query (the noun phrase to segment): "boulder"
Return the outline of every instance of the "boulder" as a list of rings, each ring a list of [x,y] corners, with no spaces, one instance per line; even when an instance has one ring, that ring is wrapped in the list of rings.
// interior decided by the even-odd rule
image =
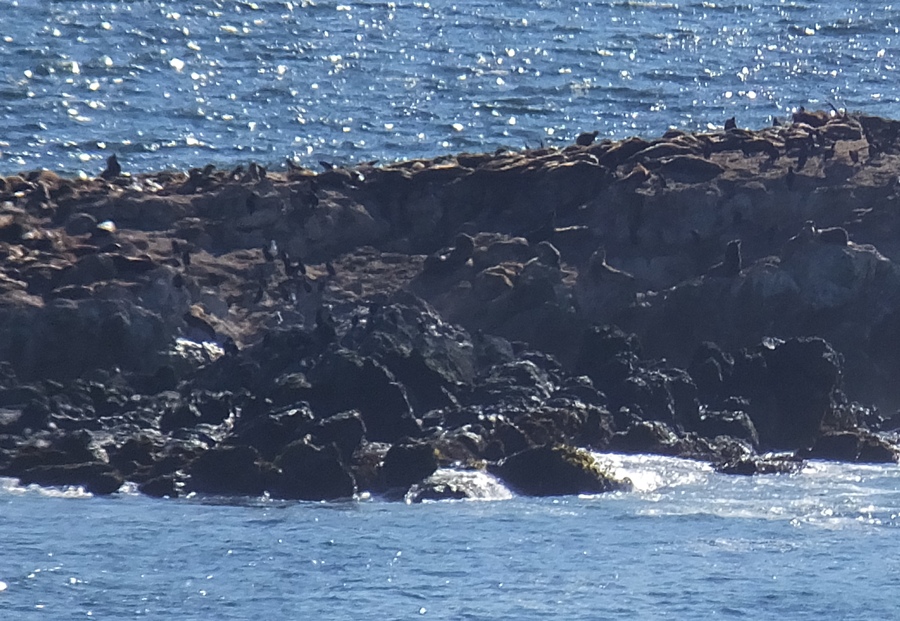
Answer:
[[[353,475],[344,464],[336,447],[331,444],[322,447],[318,447],[304,440],[299,440],[288,445],[274,463],[280,469],[275,477],[271,492],[274,497],[286,499],[311,500],[333,500],[352,497],[356,492],[356,482]]]
[[[590,453],[584,450],[562,445],[552,446],[546,445],[541,447],[531,448],[506,458],[491,468],[491,472],[497,476],[518,493],[533,496],[552,496],[582,494],[592,494],[615,491],[627,491],[631,486],[630,481],[616,479],[599,465]]]
[[[417,437],[421,432],[421,426],[414,416],[404,388],[384,366],[372,358],[364,357],[350,351],[343,349],[327,353],[311,372],[309,378],[313,386],[308,396],[313,411],[331,414],[349,410],[358,410],[364,420],[368,439],[372,441],[391,442],[406,436]]]
[[[861,430],[839,431],[825,433],[818,437],[808,451],[803,452],[805,457],[812,459],[820,459],[836,461],[873,463],[894,463],[900,461],[900,452],[897,447],[880,436]]]
[[[427,443],[417,443],[413,444],[395,444],[390,448],[385,456],[382,466],[382,474],[385,486],[389,488],[401,488],[406,489],[430,476],[437,470],[438,464],[437,455],[434,447]]]
[[[268,471],[260,464],[260,455],[250,446],[219,446],[211,449],[200,455],[187,469],[188,480],[187,484],[188,490],[207,494],[226,495],[260,496],[266,488]]]
[[[81,486],[87,491],[96,495],[108,495],[116,492],[125,481],[120,473],[107,463],[99,462],[88,462],[86,463],[46,465],[35,466],[25,470],[18,475],[19,480],[22,485],[35,484],[48,487]]]

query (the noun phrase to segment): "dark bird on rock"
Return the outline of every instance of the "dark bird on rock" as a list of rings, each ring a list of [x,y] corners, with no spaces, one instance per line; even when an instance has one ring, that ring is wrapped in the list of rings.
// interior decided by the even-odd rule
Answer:
[[[724,128],[726,131],[735,129],[737,128],[736,121],[736,117],[733,116],[725,121]]]
[[[303,259],[292,259],[287,252],[282,249],[279,253],[279,256],[283,264],[284,270],[287,276],[292,278],[297,275],[306,275],[306,267],[302,260]]]
[[[326,269],[327,272],[330,277],[335,277],[336,275],[336,270],[332,262],[330,261],[326,261],[325,265]]]
[[[191,247],[186,247],[182,249],[181,257],[183,265],[187,267],[191,265]]]
[[[796,177],[796,173],[794,171],[793,167],[788,167],[788,171],[787,171],[785,179],[788,190],[792,190],[794,186]]]
[[[259,304],[263,300],[265,292],[264,286],[260,283],[251,303],[255,304]]]
[[[316,312],[314,334],[321,343],[331,343],[335,338],[337,333],[335,319],[334,321],[329,308],[324,306],[318,308]]]
[[[732,240],[727,243],[723,264],[723,274],[727,277],[732,277],[739,274],[743,267],[741,249],[741,240]]]
[[[275,240],[271,240],[269,244],[263,247],[262,251],[264,258],[266,262],[274,262],[277,254],[278,254],[278,247]]]
[[[254,162],[251,162],[249,166],[249,175],[252,181],[259,181],[265,179],[267,175],[267,172],[265,168]]]
[[[585,132],[581,133],[577,136],[575,141],[576,145],[581,146],[590,146],[594,141],[599,133],[597,130],[590,132]]]
[[[777,117],[773,115],[772,126],[773,127],[778,127],[782,125],[782,124],[781,120]]]
[[[852,162],[855,164],[859,163],[859,152],[856,150],[849,150],[848,154]]]
[[[107,160],[107,165],[105,170],[101,172],[100,177],[107,180],[114,179],[120,176],[122,171],[121,167],[116,155],[112,153]]]

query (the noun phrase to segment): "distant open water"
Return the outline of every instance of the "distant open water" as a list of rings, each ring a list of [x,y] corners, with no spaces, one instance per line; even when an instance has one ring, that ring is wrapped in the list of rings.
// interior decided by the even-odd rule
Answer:
[[[171,621],[306,619],[321,621],[356,619],[424,619],[496,621],[710,619],[809,620],[896,619],[900,566],[900,472],[894,467],[813,463],[803,474],[736,477],[715,474],[702,465],[669,457],[604,457],[636,482],[636,492],[585,497],[429,503],[421,505],[367,501],[328,504],[183,500],[162,501],[134,495],[88,499],[81,494],[0,486],[0,605],[0,618],[17,620],[136,619]]]
[[[97,174],[110,153],[119,153],[127,170],[184,169],[212,162],[224,167],[252,161],[280,166],[289,155],[314,168],[321,159],[343,163],[375,159],[386,161],[454,152],[569,143],[579,131],[596,129],[609,136],[658,135],[670,127],[707,130],[735,114],[741,127],[760,127],[800,106],[823,109],[827,104],[897,117],[900,8],[882,1],[809,0],[642,2],[566,0],[303,1],[163,0],[0,0],[0,173],[39,168]]]

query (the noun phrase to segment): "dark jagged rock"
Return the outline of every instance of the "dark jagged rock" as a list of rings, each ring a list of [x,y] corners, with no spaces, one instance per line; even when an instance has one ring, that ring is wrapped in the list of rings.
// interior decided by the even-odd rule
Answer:
[[[279,470],[275,477],[271,492],[276,498],[307,500],[330,500],[351,498],[356,492],[356,482],[353,475],[343,463],[336,447],[330,444],[323,447],[317,447],[303,440],[289,444],[274,462]]]
[[[261,495],[267,486],[267,472],[260,462],[260,456],[251,446],[223,446],[210,449],[199,456],[188,468],[188,490],[209,494],[257,496]]]
[[[900,461],[900,451],[893,445],[876,434],[857,431],[831,432],[825,433],[818,437],[808,451],[803,452],[805,457],[812,459],[821,459],[837,461],[874,463],[894,463]]]
[[[656,421],[640,421],[631,425],[624,431],[616,434],[610,439],[609,448],[615,452],[631,453],[665,454],[669,455],[678,454],[678,437],[672,429],[662,422]]]
[[[435,449],[429,443],[417,443],[415,444],[395,444],[390,448],[385,456],[382,468],[382,473],[386,488],[400,488],[407,489],[412,485],[425,479],[437,470],[438,463]]]
[[[330,443],[336,446],[344,463],[349,463],[353,454],[361,445],[366,435],[366,428],[361,414],[355,410],[334,415],[318,422],[309,428],[311,436],[314,442],[319,445]]]
[[[327,355],[310,373],[310,379],[313,385],[309,395],[309,401],[314,410],[326,413],[355,409],[360,412],[367,428],[367,436],[371,441],[392,442],[404,436],[417,436],[422,432],[419,424],[413,415],[404,388],[383,365],[371,359],[361,357],[345,349]]]
[[[87,492],[97,495],[107,495],[116,492],[124,482],[123,476],[108,464],[101,462],[88,462],[84,463],[48,465],[37,465],[21,471],[18,476],[21,485],[37,484],[43,486],[57,487],[68,486],[83,486]]]

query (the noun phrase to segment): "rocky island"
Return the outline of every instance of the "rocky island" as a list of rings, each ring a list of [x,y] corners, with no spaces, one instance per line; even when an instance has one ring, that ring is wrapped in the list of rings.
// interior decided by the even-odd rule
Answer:
[[[735,126],[699,135],[671,130],[659,139],[598,140],[585,133],[570,147],[464,154],[396,163],[269,171],[258,165],[147,174],[125,173],[114,155],[98,179],[65,178],[43,170],[0,179],[0,475],[42,485],[81,485],[95,494],[114,493],[128,480],[148,495],[175,497],[192,493],[314,500],[348,498],[364,492],[411,501],[468,497],[465,480],[435,473],[488,471],[519,493],[539,495],[594,493],[626,488],[594,461],[589,450],[667,454],[708,461],[725,473],[795,472],[805,459],[897,462],[900,389],[900,122],[858,114],[799,111],[790,121],[752,132]]]

